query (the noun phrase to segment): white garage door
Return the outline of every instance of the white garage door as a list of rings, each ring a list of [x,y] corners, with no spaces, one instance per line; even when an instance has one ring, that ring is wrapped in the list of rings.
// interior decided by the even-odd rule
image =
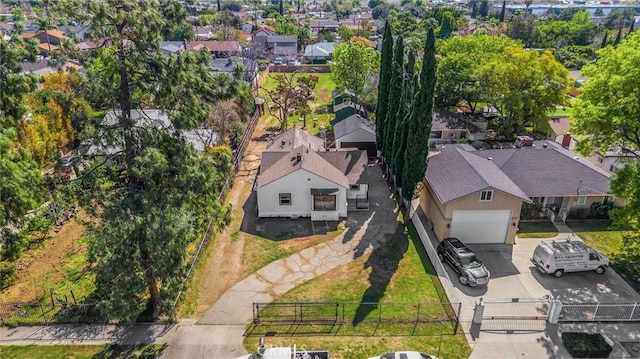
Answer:
[[[505,243],[511,219],[511,211],[507,210],[491,210],[487,211],[453,211],[451,227],[451,237],[455,237],[466,243]]]

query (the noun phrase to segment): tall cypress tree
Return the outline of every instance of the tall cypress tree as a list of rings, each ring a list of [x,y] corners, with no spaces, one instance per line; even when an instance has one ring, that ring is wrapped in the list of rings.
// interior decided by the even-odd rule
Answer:
[[[283,0],[280,0],[279,5],[279,11],[280,15],[283,15],[284,14],[283,5]]]
[[[477,5],[476,1],[473,1],[472,9],[470,17],[473,19],[475,19],[477,16]]]
[[[608,31],[605,30],[605,32],[600,48],[603,48],[607,46],[608,42]]]
[[[635,18],[632,18],[631,23],[631,27],[630,25],[629,31],[627,36],[631,34],[634,30],[635,20]]]
[[[378,102],[376,110],[376,140],[378,148],[381,152],[384,145],[385,123],[388,107],[389,88],[391,76],[393,53],[393,41],[391,29],[389,22],[386,22],[384,32],[382,45],[380,67],[378,91]]]
[[[424,52],[422,68],[420,75],[420,88],[416,94],[412,108],[412,112],[408,122],[409,130],[405,154],[405,167],[403,173],[403,194],[405,198],[410,201],[413,195],[413,191],[417,183],[421,181],[425,174],[427,167],[428,139],[431,131],[433,104],[436,79],[436,71],[437,65],[436,61],[435,40],[433,28],[430,28],[427,35]]]
[[[407,62],[405,68],[402,94],[398,111],[394,136],[394,150],[392,163],[393,163],[397,187],[402,187],[402,176],[404,165],[404,155],[406,148],[408,133],[408,119],[414,95],[414,85],[418,81],[414,78],[415,56],[413,52],[409,51]]]
[[[505,21],[506,9],[506,0],[503,0],[502,9],[501,8],[500,18],[500,22],[504,22]]]
[[[620,28],[617,34],[613,44],[615,46],[619,44],[622,38],[622,28]]]
[[[392,77],[391,77],[387,116],[385,121],[385,125],[387,129],[387,134],[384,139],[383,151],[391,162],[392,162],[394,151],[393,147],[394,143],[394,137],[396,125],[396,121],[398,121],[398,110],[400,106],[400,101],[402,94],[404,70],[404,46],[403,39],[400,35],[396,41],[392,66]]]

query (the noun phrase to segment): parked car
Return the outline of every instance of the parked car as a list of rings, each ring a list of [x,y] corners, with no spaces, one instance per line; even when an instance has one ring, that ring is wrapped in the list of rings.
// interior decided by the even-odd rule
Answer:
[[[415,351],[402,351],[389,353],[383,355],[370,358],[368,359],[437,359],[437,357],[419,352]]]
[[[459,276],[459,280],[461,284],[474,287],[487,285],[490,277],[490,273],[487,268],[483,265],[482,261],[463,243],[459,239],[450,237],[445,239],[440,242],[437,248],[438,258],[443,262],[447,261]]]
[[[274,65],[283,65],[284,61],[285,60],[281,57],[276,57],[274,60]]]
[[[603,274],[609,265],[609,259],[597,250],[580,241],[571,241],[567,240],[562,242],[550,241],[542,241],[536,248],[531,259],[532,263],[542,272],[552,274],[556,277],[560,277],[566,272],[589,271],[593,270],[598,274]]]

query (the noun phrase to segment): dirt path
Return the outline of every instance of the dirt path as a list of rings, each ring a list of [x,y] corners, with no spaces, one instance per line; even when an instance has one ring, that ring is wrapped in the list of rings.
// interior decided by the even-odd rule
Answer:
[[[85,231],[85,227],[81,222],[89,219],[84,212],[80,212],[77,216],[66,223],[56,232],[52,229],[43,243],[36,248],[26,251],[16,263],[17,278],[13,285],[0,292],[0,296],[5,303],[14,301],[27,302],[36,301],[45,294],[43,286],[49,287],[61,281],[65,276],[64,261],[70,254],[86,251],[86,247],[80,244],[79,240]]]
[[[244,216],[242,207],[252,191],[254,181],[260,162],[260,155],[266,146],[266,142],[253,140],[267,133],[265,119],[260,119],[253,134],[252,139],[248,144],[243,158],[235,178],[234,184],[228,195],[229,202],[234,206],[234,220],[223,232],[217,233],[213,244],[213,254],[207,264],[203,281],[199,291],[197,307],[192,317],[199,318],[230,288],[242,279],[244,269],[242,265],[242,258],[246,234],[240,231],[241,222]]]

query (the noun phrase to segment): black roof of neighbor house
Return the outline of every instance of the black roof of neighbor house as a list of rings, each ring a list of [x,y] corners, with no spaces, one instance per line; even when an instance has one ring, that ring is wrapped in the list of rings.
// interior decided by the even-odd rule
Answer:
[[[554,142],[536,141],[533,146],[520,148],[499,149],[475,151],[469,146],[447,145],[441,153],[430,158],[426,178],[441,201],[445,203],[486,188],[491,187],[524,199],[531,197],[557,197],[587,195],[595,196],[610,193],[610,175],[587,160]]]
[[[267,42],[270,43],[290,43],[294,42],[297,43],[298,37],[295,35],[275,35],[271,36],[267,36]]]

